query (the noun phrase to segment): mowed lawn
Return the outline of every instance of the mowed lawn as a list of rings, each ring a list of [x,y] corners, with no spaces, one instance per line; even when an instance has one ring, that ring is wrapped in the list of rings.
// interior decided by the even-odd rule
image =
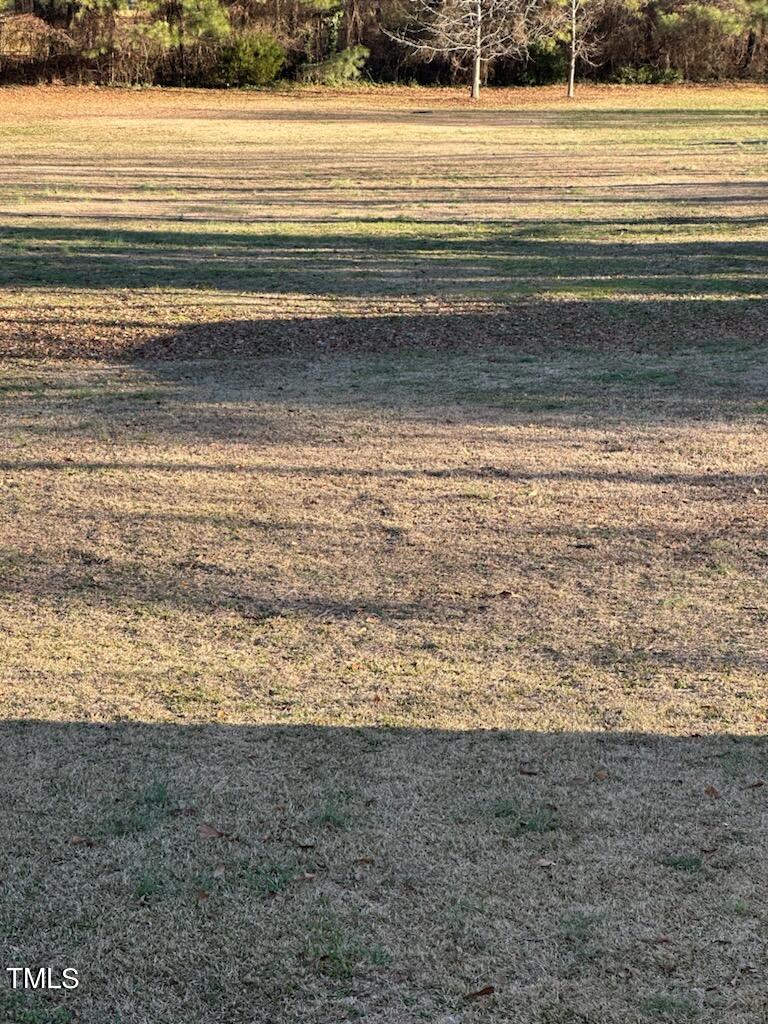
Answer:
[[[764,1024],[768,889],[768,655],[768,128],[765,89],[587,89],[569,106],[555,89],[491,92],[475,110],[454,90],[373,89],[344,94],[4,89],[0,99],[0,964],[79,969],[77,991],[14,993],[0,977],[0,1019],[17,1024],[416,1024],[638,1024],[681,1021]]]

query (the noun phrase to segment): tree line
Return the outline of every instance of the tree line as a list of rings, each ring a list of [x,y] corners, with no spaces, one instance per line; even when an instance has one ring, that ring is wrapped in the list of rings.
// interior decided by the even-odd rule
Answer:
[[[564,81],[571,96],[577,79],[640,84],[733,79],[765,80],[768,75],[768,0],[0,0],[0,82],[55,81],[112,85],[186,85],[220,87],[258,87],[283,79],[334,86],[353,81],[447,84],[469,81],[475,99],[483,84],[545,84]]]

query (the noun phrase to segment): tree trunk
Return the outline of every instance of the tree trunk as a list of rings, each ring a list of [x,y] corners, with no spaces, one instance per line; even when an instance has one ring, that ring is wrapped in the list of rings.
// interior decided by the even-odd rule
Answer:
[[[480,95],[481,75],[481,61],[479,56],[475,54],[473,62],[473,74],[471,90],[471,99],[474,101],[478,100]]]
[[[745,71],[748,71],[751,67],[757,43],[757,36],[754,29],[750,29],[748,35],[744,60],[742,65]]]
[[[473,59],[473,68],[471,92],[471,99],[475,101],[479,100],[481,79],[481,59],[482,37],[482,13],[481,0],[477,0],[476,7],[476,34],[475,47]]]
[[[571,27],[570,54],[570,61],[567,94],[567,98],[573,98],[575,94],[575,73],[577,49],[577,8],[578,0],[571,0]]]

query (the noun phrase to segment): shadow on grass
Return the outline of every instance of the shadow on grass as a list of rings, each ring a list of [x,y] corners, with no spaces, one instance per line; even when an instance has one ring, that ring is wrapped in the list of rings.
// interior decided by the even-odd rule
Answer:
[[[477,205],[481,203],[488,230],[503,232],[506,239],[588,239],[596,234],[661,233],[674,226],[682,236],[704,228],[737,230],[767,223],[763,205],[767,197],[765,181],[712,181],[693,190],[689,182],[624,186],[619,190],[607,185],[539,185],[496,181],[493,175],[478,175],[470,184],[454,180],[439,185],[354,181],[329,186],[322,179],[298,185],[279,182],[269,186],[238,185],[228,182],[224,191],[218,178],[207,182],[205,175],[183,175],[173,184],[121,181],[120,209],[115,208],[115,182],[88,183],[89,208],[82,212],[72,211],[72,199],[82,199],[83,187],[77,180],[52,195],[45,184],[25,189],[26,203],[45,202],[47,211],[28,211],[12,207],[3,213],[15,221],[39,222],[40,235],[15,227],[8,236],[11,258],[22,244],[33,250],[37,242],[54,239],[60,247],[84,236],[67,236],[68,231],[90,232],[97,240],[100,222],[110,222],[112,235],[122,232],[118,222],[126,222],[126,231],[136,231],[136,220],[149,222],[161,238],[154,238],[146,228],[140,231],[139,244],[159,245],[162,238],[177,240],[182,230],[198,224],[202,231],[189,233],[196,247],[210,243],[211,220],[218,226],[226,224],[236,246],[236,231],[250,224],[285,223],[288,206],[292,223],[306,225],[338,225],[350,221],[389,231],[412,222],[443,232],[464,224],[457,216],[467,207],[470,222],[476,219]],[[393,216],[404,200],[418,205],[408,216]],[[559,216],[543,219],[539,207],[557,207]],[[569,205],[578,207],[578,219],[562,216]],[[728,212],[729,205],[742,208],[734,215]],[[652,207],[666,207],[662,215]],[[91,227],[77,228],[78,221]]]
[[[539,225],[543,238],[530,238],[531,225],[503,226],[473,238],[425,232],[418,222],[410,234],[407,222],[393,221],[381,232],[263,233],[174,230],[155,231],[36,225],[4,228],[0,285],[19,287],[122,288],[162,287],[262,293],[300,293],[330,296],[424,296],[434,294],[489,298],[572,292],[598,298],[606,292],[647,296],[767,295],[768,267],[765,246],[761,241],[631,242],[620,243],[550,237],[563,229],[549,222]]]
[[[488,351],[496,346],[536,354],[583,355],[600,352],[630,353],[649,349],[673,354],[685,346],[704,353],[755,345],[764,335],[768,314],[768,301],[757,299],[723,301],[700,299],[663,300],[650,297],[646,300],[612,299],[546,301],[522,300],[489,313],[474,313],[470,311],[360,315],[287,317],[283,319],[256,318],[192,324],[158,337],[128,353],[144,359],[156,357],[262,353],[277,354],[315,350],[372,351],[397,351],[402,354],[441,349]]]
[[[746,142],[757,146],[766,145],[765,139],[753,133],[763,127],[766,110],[737,108],[692,109],[668,107],[640,109],[631,106],[596,109],[580,109],[566,106],[567,101],[563,101],[563,109],[540,109],[514,105],[514,97],[509,97],[509,107],[499,109],[468,104],[454,109],[430,105],[433,99],[427,87],[423,95],[423,105],[398,109],[390,106],[346,107],[340,105],[317,107],[309,103],[302,106],[301,97],[289,94],[290,104],[282,108],[263,108],[254,103],[239,108],[229,107],[217,111],[204,104],[198,116],[206,121],[219,119],[228,121],[253,120],[322,123],[395,123],[411,127],[431,126],[502,127],[521,127],[530,126],[580,130],[591,128],[641,130],[651,128],[697,128],[720,127],[726,118],[729,126],[741,125],[753,129],[748,140],[726,139],[707,141],[711,145],[737,146]],[[186,119],[195,117],[195,111],[180,108],[178,116]],[[165,110],[163,118],[174,116]]]
[[[259,476],[302,476],[310,478],[343,478],[408,480],[503,481],[520,484],[539,482],[593,482],[601,484],[706,488],[734,493],[768,483],[768,471],[742,474],[718,470],[697,474],[676,471],[646,472],[641,470],[605,471],[586,469],[557,469],[537,471],[504,466],[484,465],[473,469],[460,466],[442,469],[398,467],[334,466],[320,466],[308,464],[270,464],[259,462],[219,463],[125,460],[102,461],[96,460],[20,460],[0,460],[0,471],[15,472],[64,472],[70,474],[116,472],[186,473],[235,474]],[[241,522],[258,527],[257,521],[234,518],[221,517],[222,522]],[[143,513],[147,519],[162,518],[163,512]],[[280,529],[280,523],[271,522],[263,524],[271,529]],[[195,514],[188,514],[189,521],[195,521]]]
[[[513,381],[503,359],[569,359],[589,370],[585,380],[575,373],[569,384],[575,396],[602,374],[604,384],[610,384],[609,374],[635,388],[634,397],[641,398],[643,385],[665,382],[692,390],[702,369],[717,369],[714,379],[726,388],[745,359],[762,364],[768,305],[765,299],[663,298],[520,299],[496,305],[491,312],[473,312],[473,301],[451,300],[417,311],[407,304],[390,312],[372,309],[369,314],[303,315],[280,314],[224,317],[172,327],[152,322],[156,299],[151,296],[132,303],[129,319],[105,320],[99,315],[89,322],[67,325],[32,312],[0,320],[0,356],[116,359],[156,364],[158,374],[161,361],[277,356],[311,358],[329,353],[397,355],[392,371],[457,354],[476,354],[479,359],[500,357],[499,364],[465,369],[461,378],[421,381],[443,389],[442,399],[478,393],[470,378],[483,370],[485,378]],[[528,373],[527,390],[506,397],[517,402],[520,412],[556,409],[567,399],[547,377],[536,381]],[[760,380],[754,376],[739,382],[741,398],[762,394]],[[631,362],[639,355],[656,356],[663,361],[656,367]],[[190,316],[195,302],[205,308],[207,295],[198,301],[185,297],[184,307]]]
[[[26,554],[6,550],[0,559],[0,599],[26,607],[74,609],[82,616],[112,606],[130,620],[146,615],[162,619],[188,613],[206,617],[210,625],[229,621],[247,643],[262,644],[262,628],[273,626],[289,635],[292,629],[365,631],[371,628],[398,632],[408,651],[424,652],[404,631],[453,630],[453,643],[474,635],[514,636],[541,616],[521,583],[500,583],[475,570],[476,556],[458,541],[449,558],[442,549],[424,552],[410,543],[406,531],[372,527],[352,533],[341,526],[318,527],[313,523],[165,514],[136,515],[83,514],[83,529],[117,527],[135,536],[137,528],[157,534],[185,526],[197,528],[200,545],[219,529],[235,532],[254,546],[300,550],[307,565],[276,577],[273,565],[232,565],[212,552],[165,559],[95,554],[91,543],[58,551],[54,560],[48,550]],[[511,670],[518,657],[529,666],[544,666],[553,678],[571,679],[570,671],[585,678],[596,671],[641,667],[643,678],[728,678],[734,672],[760,677],[768,673],[768,657],[757,639],[768,615],[759,605],[744,605],[744,635],[753,634],[754,644],[735,645],[730,638],[690,637],[686,640],[624,639],[617,646],[596,636],[572,646],[571,638],[541,635],[535,642],[529,639],[510,662]],[[661,588],[670,575],[669,551],[674,551],[668,600],[679,595],[675,575],[703,584],[721,581],[723,570],[717,534],[702,536],[701,531],[675,529],[594,531],[578,528],[545,531],[547,577],[566,581],[577,576],[591,596],[609,578],[653,568]],[[766,572],[762,530],[757,526],[739,531],[739,551],[728,554],[728,576],[756,582]],[[538,578],[542,565],[542,534],[535,528],[511,531],[504,542],[515,547],[514,563],[521,580]],[[323,564],[322,551],[338,552],[344,544],[347,550],[335,573],[325,568],[313,572],[312,565]],[[361,577],[349,579],[355,555],[369,567]],[[391,579],[395,573],[403,581],[393,594]],[[419,567],[408,572],[415,556]]]
[[[466,996],[490,984],[497,991],[483,1002],[483,1020],[533,1022],[654,1020],[654,1005],[691,1007],[747,1021],[760,1000],[761,916],[766,873],[762,822],[767,749],[765,737],[728,735],[680,738],[649,734],[213,725],[194,726],[7,721],[0,726],[3,771],[0,777],[3,941],[7,963],[78,967],[83,984],[75,993],[0,993],[6,1021],[138,1024],[150,1020],[287,1022],[345,1020],[368,1016],[382,1022],[461,1019],[474,1002]]]

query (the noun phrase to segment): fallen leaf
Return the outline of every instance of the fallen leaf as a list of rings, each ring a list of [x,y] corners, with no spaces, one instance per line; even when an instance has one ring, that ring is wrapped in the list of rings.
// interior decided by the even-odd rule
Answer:
[[[476,999],[488,996],[494,994],[496,988],[492,985],[487,985],[476,991],[464,994],[466,999]]]
[[[175,808],[170,811],[171,817],[181,817],[179,816],[189,817],[196,816],[198,812],[196,808],[190,807],[185,808]]]
[[[536,861],[536,866],[540,867],[545,868],[551,867],[555,865],[554,861],[545,858],[541,858]]]
[[[361,865],[371,865],[375,862],[373,857],[362,857],[355,862]]]
[[[209,899],[210,893],[202,889],[198,889],[194,892],[198,901],[203,902]]]
[[[717,847],[707,847],[705,848],[701,848],[701,852],[704,854],[710,854],[716,852]]]
[[[206,823],[203,823],[198,826],[197,831],[199,837],[206,840],[215,839],[231,838],[230,834],[222,831],[210,824]]]
[[[539,769],[527,763],[521,763],[519,767],[520,774],[528,776],[535,776],[539,774]]]
[[[314,880],[317,876],[317,874],[313,872],[305,872],[300,878],[300,880],[305,881],[310,881]]]
[[[314,849],[316,845],[312,840],[306,839],[305,840],[297,841],[296,846],[301,849],[306,850]]]
[[[77,835],[70,837],[69,844],[72,845],[83,845],[89,848],[92,848],[96,846],[96,842],[93,840],[87,837]]]
[[[655,943],[660,944],[671,944],[672,940],[669,936],[661,935],[654,939]]]
[[[721,795],[717,788],[712,785],[707,785],[704,790],[705,794],[714,799],[719,799]]]
[[[216,879],[224,879],[226,872],[226,868],[223,863],[219,863],[214,867],[213,872],[213,877]]]
[[[764,780],[757,780],[746,787],[748,789],[755,789],[763,787],[765,784]]]
[[[609,777],[609,772],[603,769],[599,769],[594,774],[594,779],[597,781],[606,781]]]

